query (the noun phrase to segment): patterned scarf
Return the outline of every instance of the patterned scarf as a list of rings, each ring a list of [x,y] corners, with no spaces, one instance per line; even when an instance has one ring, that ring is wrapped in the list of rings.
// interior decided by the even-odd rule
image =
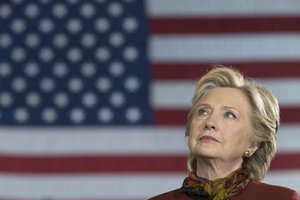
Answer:
[[[190,197],[193,199],[202,200],[228,200],[229,198],[238,194],[246,187],[249,181],[248,176],[243,169],[238,169],[230,174],[230,175],[224,178],[219,179],[211,181],[203,178],[197,177],[195,174],[191,173],[189,175],[184,181],[181,189]]]

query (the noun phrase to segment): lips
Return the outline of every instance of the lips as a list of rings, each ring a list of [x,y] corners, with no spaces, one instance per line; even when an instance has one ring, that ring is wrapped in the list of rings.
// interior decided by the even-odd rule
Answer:
[[[210,141],[219,142],[217,139],[211,136],[205,135],[207,136],[202,136],[200,139],[200,141]]]

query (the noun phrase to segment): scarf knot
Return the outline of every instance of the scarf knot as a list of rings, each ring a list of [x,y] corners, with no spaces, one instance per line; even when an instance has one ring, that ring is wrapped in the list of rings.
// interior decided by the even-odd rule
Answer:
[[[184,181],[181,189],[189,196],[193,199],[206,200],[226,200],[233,196],[238,195],[247,185],[249,181],[247,172],[246,174],[244,169],[238,169],[230,174],[230,175],[224,178],[219,179],[210,181],[201,177],[197,177],[194,173],[190,173],[188,177]]]

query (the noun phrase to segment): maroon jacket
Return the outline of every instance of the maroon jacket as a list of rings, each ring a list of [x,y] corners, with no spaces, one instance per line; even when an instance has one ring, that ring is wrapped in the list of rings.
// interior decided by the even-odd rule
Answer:
[[[300,200],[300,198],[297,192],[291,189],[279,186],[276,186],[263,183],[255,181],[250,181],[245,189],[238,195],[231,198],[231,200]],[[184,200],[188,200],[192,199],[190,198],[183,192],[179,189],[178,189],[171,191],[151,198],[148,200],[171,200],[175,199]]]

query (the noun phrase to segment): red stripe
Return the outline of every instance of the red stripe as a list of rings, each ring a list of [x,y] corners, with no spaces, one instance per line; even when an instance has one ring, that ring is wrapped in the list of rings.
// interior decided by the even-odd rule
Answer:
[[[177,109],[173,108],[175,109],[157,109],[154,111],[154,115],[155,123],[159,125],[186,125],[187,120],[187,116],[189,111],[188,109]],[[300,123],[300,107],[284,107],[280,109],[281,113],[280,115],[281,119],[281,123]]]
[[[273,32],[300,32],[299,20],[300,22],[300,17],[242,17],[214,18],[198,18],[152,18],[150,21],[151,32],[155,34],[198,34],[200,33],[205,34],[212,33],[216,34],[233,33],[250,33]]]
[[[267,62],[256,62],[240,63],[236,63],[232,62],[232,63],[225,62],[221,63],[222,65],[231,66],[238,69],[248,77],[259,78],[273,78],[296,77],[300,77],[300,60],[298,61],[289,61]],[[154,63],[152,66],[152,70],[153,78],[157,80],[163,80],[198,79],[210,69],[213,64],[211,63]]]
[[[41,173],[54,174],[64,173],[65,174],[82,173],[86,174],[91,173],[183,173],[187,171],[186,166],[187,155],[179,155],[175,156],[169,155],[143,155],[117,156],[62,156],[58,155],[54,156],[22,156],[15,156],[0,156],[0,171],[7,173],[18,173],[41,174]],[[272,163],[271,170],[300,169],[300,156],[299,152],[294,154],[278,154]]]
[[[140,198],[139,199],[135,198],[124,198],[120,199],[112,198],[105,198],[101,197],[97,198],[81,198],[75,197],[61,198],[57,198],[56,196],[55,200],[145,200]],[[41,198],[29,198],[31,199],[25,198],[15,198],[5,197],[1,196],[0,199],[1,200],[48,200],[46,199],[51,200],[53,199],[49,197],[48,199],[47,197]],[[47,196],[46,194],[45,196]],[[51,196],[50,194],[49,196]]]
[[[300,153],[296,152],[298,153],[288,153],[282,154],[284,153],[278,153],[273,160],[271,164],[270,170],[284,170],[299,169],[300,167]]]
[[[156,172],[181,172],[186,170],[186,156],[181,156],[161,155],[157,156],[147,155],[113,156],[100,155],[88,156],[90,155],[82,156],[60,156],[62,155],[45,156],[12,155],[11,155],[0,155],[0,172],[13,173],[56,173],[86,173],[84,174],[93,173],[133,173]]]

